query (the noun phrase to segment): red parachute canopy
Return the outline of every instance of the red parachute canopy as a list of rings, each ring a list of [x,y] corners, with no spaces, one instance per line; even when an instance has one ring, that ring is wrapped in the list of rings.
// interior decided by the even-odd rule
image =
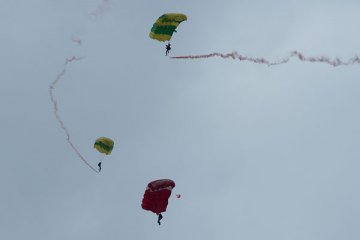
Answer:
[[[170,197],[172,189],[175,187],[175,182],[169,179],[159,179],[161,180],[156,180],[151,182],[148,184],[143,197],[142,203],[141,207],[145,210],[151,211],[157,214],[159,214],[166,211],[166,210],[168,203],[168,198]]]

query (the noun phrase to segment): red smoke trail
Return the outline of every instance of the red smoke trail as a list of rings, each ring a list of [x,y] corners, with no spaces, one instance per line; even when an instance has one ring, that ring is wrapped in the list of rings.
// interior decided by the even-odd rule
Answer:
[[[219,53],[214,53],[202,55],[192,55],[184,56],[170,57],[176,59],[200,59],[218,57],[225,58],[223,59],[231,58],[234,60],[236,59],[240,61],[247,61],[255,63],[262,64],[269,66],[284,64],[289,62],[291,58],[296,58],[304,62],[314,62],[325,63],[331,65],[335,67],[340,66],[345,66],[355,64],[360,64],[360,58],[356,55],[352,58],[351,58],[346,61],[340,60],[342,59],[336,58],[332,59],[326,56],[312,57],[306,57],[301,53],[297,51],[292,51],[288,56],[281,59],[277,61],[270,61],[264,58],[257,58],[245,56],[235,52],[225,54]]]
[[[89,163],[81,154],[79,151],[72,142],[70,138],[70,134],[64,123],[61,118],[58,112],[58,108],[57,103],[53,95],[53,91],[57,83],[62,79],[66,72],[67,65],[72,62],[81,60],[83,58],[74,56],[66,59],[65,62],[63,69],[57,76],[56,78],[49,87],[49,93],[51,101],[53,105],[53,110],[54,114],[60,125],[60,126],[64,131],[66,135],[66,139],[70,146],[75,152],[82,161],[90,168],[94,171],[98,173],[98,171],[92,166]]]

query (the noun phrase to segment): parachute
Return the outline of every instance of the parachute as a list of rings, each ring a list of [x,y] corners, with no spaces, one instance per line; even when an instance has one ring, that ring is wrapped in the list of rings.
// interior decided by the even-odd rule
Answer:
[[[171,194],[172,189],[175,187],[175,182],[169,179],[159,179],[161,180],[156,180],[151,182],[148,184],[143,197],[142,203],[141,207],[145,210],[150,211],[159,215],[163,212],[165,212],[168,204],[168,200]]]
[[[94,145],[94,149],[95,148],[101,153],[103,153],[107,155],[111,154],[112,150],[113,150],[114,142],[112,139],[105,137],[100,137],[95,141]]]
[[[95,141],[94,145],[94,149],[95,147],[100,153],[104,153],[106,155],[112,154],[111,153],[113,149],[114,143],[115,142],[111,139],[106,137],[100,137]]]
[[[149,34],[150,38],[155,39],[159,41],[170,41],[171,38],[174,32],[176,32],[176,29],[180,23],[187,20],[187,16],[185,14],[177,13],[167,13],[159,17],[153,25]]]
[[[102,160],[104,159],[105,155],[107,155],[111,154],[112,150],[113,150],[114,142],[112,139],[105,137],[100,137],[95,141],[94,145],[94,149],[95,147],[99,152],[104,154],[100,159],[98,165],[99,169],[98,170],[99,173],[101,170]]]

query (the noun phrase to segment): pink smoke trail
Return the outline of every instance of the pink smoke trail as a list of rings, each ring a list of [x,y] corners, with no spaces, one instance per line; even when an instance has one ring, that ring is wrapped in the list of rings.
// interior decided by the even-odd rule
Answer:
[[[76,43],[80,46],[82,45],[82,40],[74,37],[72,37],[71,40]]]
[[[328,64],[335,67],[340,66],[345,66],[355,64],[360,64],[360,58],[356,55],[346,61],[340,60],[342,59],[336,58],[332,59],[326,56],[312,57],[306,57],[301,53],[297,51],[292,51],[288,56],[281,59],[277,61],[270,61],[264,58],[250,57],[242,55],[236,52],[229,53],[225,54],[221,53],[213,53],[201,55],[194,55],[182,56],[170,57],[176,59],[203,59],[207,58],[220,57],[224,59],[231,58],[234,60],[247,61],[259,64],[263,64],[269,66],[284,64],[289,62],[291,58],[296,58],[304,62],[316,62]]]
[[[53,105],[53,110],[54,114],[60,125],[60,126],[64,131],[66,135],[66,139],[70,146],[75,152],[80,159],[90,168],[94,171],[94,172],[99,173],[94,167],[90,165],[90,164],[82,155],[76,147],[71,140],[69,131],[68,130],[65,125],[58,112],[58,107],[57,102],[54,97],[53,95],[53,91],[56,85],[62,78],[65,75],[67,66],[68,64],[73,62],[74,61],[78,61],[82,59],[81,57],[72,56],[71,58],[66,58],[64,66],[62,71],[58,74],[56,78],[49,87],[49,93],[51,101]]]
[[[110,9],[110,7],[111,1],[109,0],[101,0],[101,3],[98,5],[96,9],[89,13],[91,17],[97,17],[103,14]]]
[[[65,75],[68,64],[82,59],[81,57],[73,56],[65,59],[65,62],[62,71],[58,74],[56,78],[51,84],[49,87],[49,93],[50,97],[53,107],[53,111],[55,116],[64,132],[65,132],[67,142],[77,155],[88,167],[94,171],[94,172],[99,173],[99,171],[94,168],[82,155],[78,149],[76,147],[71,140],[70,133],[66,127],[58,112],[58,105],[56,100],[53,94],[53,90],[54,90],[56,85],[63,77]],[[101,0],[101,3],[99,3],[96,9],[89,13],[89,15],[93,17],[97,17],[103,14],[108,10],[110,9],[111,0]],[[82,44],[82,40],[73,36],[72,36],[71,41],[81,46]]]

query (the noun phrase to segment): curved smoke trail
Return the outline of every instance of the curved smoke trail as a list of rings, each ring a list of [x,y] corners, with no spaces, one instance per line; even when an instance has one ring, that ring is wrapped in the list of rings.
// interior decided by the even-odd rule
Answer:
[[[63,77],[66,72],[68,64],[82,59],[81,57],[73,56],[66,59],[62,70],[56,77],[49,87],[49,94],[53,109],[54,114],[61,127],[65,133],[67,142],[70,146],[75,152],[78,157],[92,170],[97,173],[100,172],[92,166],[85,158],[80,152],[71,140],[70,132],[66,127],[63,121],[58,112],[58,105],[56,100],[53,94],[55,87]],[[96,9],[89,13],[89,16],[94,17],[98,17],[102,15],[110,9],[111,1],[109,0],[101,0]],[[81,46],[82,44],[82,40],[73,36],[72,36],[71,41]]]
[[[111,1],[109,0],[101,0],[101,1],[100,5],[99,3],[96,9],[89,13],[89,14],[91,17],[95,17],[95,18],[99,16],[104,14],[105,13],[110,9]]]
[[[76,147],[71,140],[70,134],[59,114],[58,111],[58,107],[56,99],[54,98],[53,91],[57,83],[62,79],[66,72],[67,65],[72,62],[81,60],[83,58],[79,57],[73,56],[70,58],[66,58],[64,66],[62,70],[57,76],[55,80],[53,81],[49,87],[49,91],[50,99],[53,105],[53,110],[54,114],[60,125],[60,126],[64,131],[66,135],[66,139],[70,146],[75,152],[77,155],[89,168],[98,173],[98,171],[84,158],[80,152]]]
[[[218,52],[208,54],[200,55],[194,55],[182,56],[170,57],[176,59],[203,59],[208,58],[219,57],[224,59],[231,58],[234,60],[247,61],[259,64],[263,64],[269,66],[284,64],[289,62],[291,58],[296,58],[301,61],[306,62],[315,62],[328,64],[335,67],[340,66],[344,66],[356,64],[360,64],[360,58],[356,55],[346,61],[344,61],[338,58],[334,58],[332,59],[326,56],[312,57],[307,57],[303,54],[297,51],[292,51],[289,55],[279,60],[275,61],[270,61],[265,58],[259,57],[261,58],[255,57],[250,57],[234,52],[225,54],[221,53],[216,53]]]

